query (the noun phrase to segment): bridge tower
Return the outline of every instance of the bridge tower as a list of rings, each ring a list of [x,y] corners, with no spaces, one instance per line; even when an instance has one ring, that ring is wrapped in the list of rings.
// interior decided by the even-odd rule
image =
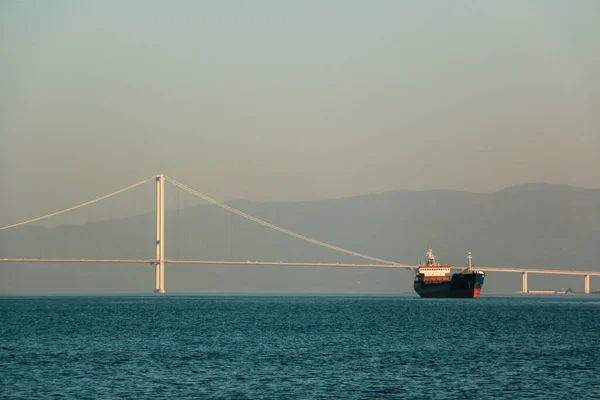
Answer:
[[[164,270],[164,261],[165,257],[164,248],[164,183],[165,181],[163,173],[156,176],[156,252],[155,275],[155,293],[165,293]]]
[[[528,293],[528,273],[526,272],[522,272],[522,293]]]

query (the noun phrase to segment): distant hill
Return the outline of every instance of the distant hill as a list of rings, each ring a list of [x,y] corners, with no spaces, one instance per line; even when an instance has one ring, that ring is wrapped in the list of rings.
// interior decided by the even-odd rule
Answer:
[[[588,270],[600,270],[600,191],[542,183],[534,183],[511,187],[494,193],[482,194],[443,190],[415,191],[398,190],[383,193],[323,201],[268,203],[233,201],[228,205],[271,223],[312,238],[355,251],[407,264],[416,264],[423,260],[428,247],[432,246],[440,262],[464,266],[467,251],[473,251],[475,265]],[[309,244],[258,225],[210,204],[166,213],[166,246],[168,258],[183,259],[308,261],[323,262],[364,262],[360,259]],[[395,293],[411,291],[412,273],[405,271],[263,267],[222,267],[168,266],[167,290],[182,292],[260,292]],[[121,258],[153,258],[155,214],[145,214],[120,220],[45,228],[26,226],[0,232],[0,257]],[[72,266],[20,264],[1,266],[0,293],[65,292],[146,292],[153,288],[152,266]],[[536,276],[530,278],[530,289],[551,289],[573,286],[576,290],[583,286],[583,278]],[[520,277],[512,274],[489,274],[483,292],[515,291],[520,289]],[[597,289],[600,283],[592,279],[592,289]]]

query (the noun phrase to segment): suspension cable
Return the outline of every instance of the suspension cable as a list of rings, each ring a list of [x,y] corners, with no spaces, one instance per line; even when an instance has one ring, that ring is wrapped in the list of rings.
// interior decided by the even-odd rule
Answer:
[[[58,215],[86,206],[113,196],[134,188],[152,180],[156,178],[154,176],[152,177],[107,195],[98,198],[60,211],[36,218],[22,222],[2,227],[0,227],[0,231],[15,227],[20,226],[45,219],[54,216]]]
[[[272,224],[252,216],[211,198],[174,180],[167,176],[165,177],[168,181],[182,189],[203,199],[208,202],[233,213],[259,224],[310,243],[343,253],[370,260],[392,265],[403,265],[390,261],[370,256],[360,253],[348,250],[319,241],[296,233]]]

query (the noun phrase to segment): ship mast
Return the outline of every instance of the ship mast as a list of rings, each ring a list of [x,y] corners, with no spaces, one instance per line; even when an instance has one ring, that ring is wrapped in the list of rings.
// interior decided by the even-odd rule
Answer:
[[[428,253],[426,254],[427,256],[427,266],[435,266],[435,256],[432,251],[432,249],[430,246]]]
[[[471,271],[472,269],[472,253],[470,252],[468,252],[468,270]]]

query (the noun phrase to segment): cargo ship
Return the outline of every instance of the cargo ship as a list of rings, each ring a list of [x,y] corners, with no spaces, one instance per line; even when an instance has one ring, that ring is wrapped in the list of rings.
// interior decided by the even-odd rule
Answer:
[[[427,260],[426,264],[418,267],[414,282],[414,289],[419,296],[423,298],[437,297],[438,298],[479,298],[484,281],[485,273],[474,269],[472,262],[472,255],[470,251],[468,254],[468,264],[465,269],[457,273],[451,274],[451,267],[438,264],[435,260],[435,256],[430,248],[427,254]]]

